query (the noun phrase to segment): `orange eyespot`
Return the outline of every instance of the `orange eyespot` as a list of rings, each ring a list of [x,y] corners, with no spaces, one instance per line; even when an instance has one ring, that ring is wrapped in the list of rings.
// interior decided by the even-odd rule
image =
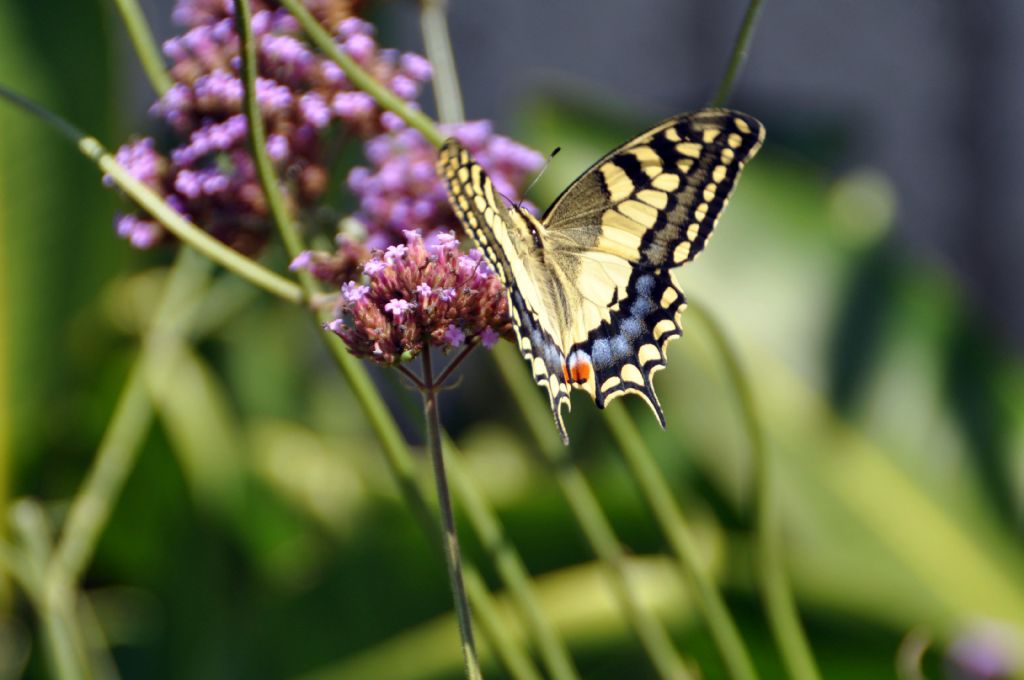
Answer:
[[[584,361],[578,361],[571,367],[571,375],[574,382],[579,383],[584,383],[589,379],[591,372],[591,365]]]
[[[569,370],[566,364],[564,363],[563,362],[562,368],[564,381],[568,383],[569,381],[570,383],[570,377]]]

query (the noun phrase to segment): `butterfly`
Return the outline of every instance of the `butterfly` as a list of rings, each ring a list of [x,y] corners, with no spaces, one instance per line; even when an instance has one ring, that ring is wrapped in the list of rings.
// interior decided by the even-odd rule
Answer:
[[[600,409],[623,394],[638,394],[649,405],[663,428],[666,420],[653,386],[653,374],[665,366],[667,342],[683,334],[677,318],[686,302],[671,270],[695,258],[703,250],[746,162],[756,154],[764,139],[764,126],[748,114],[722,109],[707,109],[671,117],[606,154],[567,187],[540,219],[501,198],[485,171],[456,139],[448,139],[440,149],[437,167],[455,214],[506,287],[511,317],[520,351],[528,363],[536,383],[546,389],[558,431],[565,445],[568,441],[561,407],[568,404],[571,387],[587,391]]]

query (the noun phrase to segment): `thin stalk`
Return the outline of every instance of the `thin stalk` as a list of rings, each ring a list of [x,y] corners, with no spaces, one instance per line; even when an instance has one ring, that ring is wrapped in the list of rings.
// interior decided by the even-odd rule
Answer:
[[[762,598],[773,634],[790,677],[799,680],[817,680],[820,676],[812,651],[802,626],[786,573],[779,541],[778,513],[771,476],[771,465],[753,395],[736,353],[723,329],[714,316],[701,306],[691,303],[690,308],[703,319],[722,358],[730,382],[735,390],[750,442],[754,464],[756,551]],[[736,39],[728,67],[711,102],[712,106],[725,106],[737,76],[745,61],[754,29],[761,9],[762,0],[751,0]]]
[[[266,136],[262,113],[256,96],[256,83],[258,66],[255,41],[252,32],[251,8],[248,0],[234,0],[236,19],[236,27],[242,47],[242,78],[244,90],[244,110],[246,115],[251,152],[271,215],[277,227],[289,257],[295,258],[303,249],[302,238],[290,217],[285,205],[285,198],[281,190],[266,148]],[[308,296],[312,291],[312,279],[308,272],[300,270],[304,290]]]
[[[444,551],[447,569],[461,636],[466,676],[470,680],[482,680],[473,633],[470,612],[462,577],[461,556],[452,506],[445,470],[441,441],[438,396],[439,385],[434,382],[430,351],[428,346],[422,353],[422,379],[427,388],[422,392],[428,449],[432,462],[442,526]]]
[[[147,390],[142,361],[137,361],[130,371],[92,466],[72,502],[67,520],[61,533],[62,537],[50,565],[50,572],[63,584],[72,585],[77,583],[92,557],[101,534],[106,525],[138,453],[139,443],[152,422],[153,412],[147,397]]]
[[[112,177],[120,189],[182,241],[211,260],[271,294],[288,302],[299,304],[304,302],[303,292],[295,283],[226,245],[184,218],[146,185],[136,179],[110,156],[94,138],[88,137],[80,141],[79,148],[86,156],[95,161],[104,172]]]
[[[496,655],[505,663],[510,676],[519,680],[544,680],[527,655],[521,654],[515,640],[510,636],[494,599],[490,595],[479,571],[467,569],[464,574],[466,589],[470,601],[474,603],[473,616],[484,633],[484,638],[495,647]]]
[[[541,607],[529,573],[519,554],[509,540],[494,510],[475,486],[453,450],[454,445],[446,439],[445,446],[450,478],[458,498],[481,543],[491,558],[526,628],[535,640],[541,658],[553,680],[578,680],[579,676],[564,641]]]
[[[93,464],[73,500],[49,569],[51,576],[65,587],[75,587],[95,552],[96,546],[138,455],[140,441],[148,430],[153,414],[147,390],[154,388],[146,383],[146,355],[151,351],[154,339],[169,330],[168,325],[180,318],[180,309],[191,293],[204,284],[209,272],[208,263],[191,251],[181,250],[171,270],[163,296],[154,313],[151,329],[144,340],[142,350],[125,383]]]
[[[407,506],[411,508],[432,545],[440,547],[443,541],[434,516],[418,484],[412,455],[394,420],[361,363],[346,350],[341,340],[332,334],[324,334],[327,348],[364,413],[382,448],[386,464],[395,480]],[[479,570],[467,562],[464,566],[467,594],[490,644],[511,676],[517,680],[534,680],[537,675],[528,656],[522,646],[513,643],[513,637],[507,630],[495,637],[495,631],[503,630],[503,621],[488,616],[494,609],[493,598],[486,588]],[[331,320],[327,312],[321,312],[320,321],[325,323]],[[472,517],[475,508],[467,506],[466,511]],[[507,583],[510,593],[515,594],[516,589]]]
[[[528,572],[518,553],[505,536],[500,522],[486,500],[456,465],[453,476],[457,491],[478,536],[491,557],[519,612],[524,625],[536,644],[543,663],[554,680],[577,680],[578,674],[566,644],[540,606]],[[447,23],[447,0],[421,0],[421,28],[428,58],[433,65],[433,89],[437,109],[443,122],[454,123],[464,120],[463,103]],[[444,371],[437,382],[443,383],[452,370],[471,348],[467,347]],[[452,456],[453,463],[457,465],[457,457]]]
[[[411,508],[432,545],[442,546],[443,540],[435,519],[418,484],[412,455],[386,405],[359,361],[348,353],[340,339],[332,334],[326,336],[327,347],[382,446],[386,463],[398,486],[407,506]],[[495,609],[492,596],[486,588],[480,572],[469,562],[464,567],[467,594],[490,644],[511,676],[517,680],[535,680],[538,675],[521,645],[513,644],[513,636],[505,629],[500,617],[489,616]],[[329,316],[324,312],[321,317],[322,322],[330,321]],[[467,506],[467,514],[473,514],[473,508]],[[511,594],[516,592],[512,585],[508,585]]]
[[[340,49],[330,34],[323,28],[312,14],[301,4],[300,0],[280,0],[280,4],[296,18],[312,42],[325,54],[341,67],[350,81],[355,87],[372,96],[381,107],[397,114],[408,124],[422,133],[426,139],[436,146],[440,146],[444,137],[430,118],[412,107],[377,80]]]
[[[691,302],[690,309],[701,317],[724,364],[728,379],[736,394],[745,428],[749,438],[754,464],[756,550],[757,570],[761,585],[761,596],[775,641],[780,650],[788,675],[796,680],[818,680],[821,676],[802,626],[787,575],[781,547],[775,486],[772,481],[772,468],[753,393],[743,370],[737,353],[717,319],[702,306]]]
[[[141,7],[135,0],[114,0],[140,63],[153,88],[158,95],[162,95],[174,84],[165,68],[162,55],[150,30]]]
[[[407,502],[431,538],[436,538],[443,547],[448,562],[448,536],[439,536],[433,516],[416,482],[414,465],[408,448],[386,406],[359,362],[346,351],[338,338],[332,335],[323,334],[331,354],[366,416],[385,452],[385,457]],[[251,9],[248,0],[234,0],[238,31],[242,45],[243,73],[250,146],[262,188],[267,198],[271,214],[289,256],[295,258],[303,248],[302,237],[289,215],[266,150],[265,132],[255,94],[256,52],[251,30]],[[492,644],[506,666],[516,678],[526,677],[517,674],[516,669],[530,666],[529,658],[520,648],[502,640],[494,640]],[[470,630],[468,647],[463,633],[463,646],[467,661],[467,676],[479,679],[480,673]],[[300,272],[300,289],[305,300],[316,300],[319,292],[313,279],[307,272]],[[492,612],[490,596],[486,589],[474,590],[474,602]],[[328,311],[318,310],[314,319],[322,324],[331,321]],[[453,589],[453,596],[465,603],[466,595],[460,578],[458,594]],[[498,630],[502,623],[494,620],[488,631]],[[308,15],[305,9],[300,6],[289,11],[300,10]],[[460,634],[464,623],[460,611]],[[468,604],[464,619],[468,625]],[[314,18],[307,16],[322,31]],[[472,664],[468,661],[472,651]]]
[[[163,296],[154,313],[153,325],[147,335],[141,352],[126,381],[93,463],[73,500],[56,546],[44,554],[38,546],[29,552],[36,555],[33,571],[40,575],[37,584],[23,584],[36,605],[59,678],[89,678],[91,673],[76,615],[77,587],[137,458],[141,440],[147,432],[152,419],[152,408],[148,399],[146,378],[147,354],[153,353],[153,338],[167,331],[181,316],[181,308],[197,285],[201,285],[209,269],[208,263],[189,250],[183,249],[171,271]]]
[[[736,680],[753,680],[758,677],[752,660],[720,592],[697,558],[698,549],[679,506],[628,412],[622,404],[612,404],[606,411],[604,419],[644,498],[667,539],[678,564],[684,581],[688,585],[705,620],[713,640],[724,662],[730,676]]]
[[[63,680],[90,680],[91,672],[81,639],[74,625],[74,617],[64,605],[64,589],[46,578],[53,551],[52,532],[44,510],[35,499],[22,499],[12,506],[10,518],[11,525],[19,541],[24,561],[33,572],[37,587],[26,590],[35,608],[41,624],[45,652],[55,676]]]
[[[590,545],[601,562],[613,594],[652,663],[659,677],[676,679],[692,677],[674,646],[662,622],[640,603],[634,590],[628,582],[625,553],[586,479],[569,458],[550,421],[550,416],[537,400],[537,393],[523,368],[515,347],[501,342],[493,352],[500,372],[526,421],[528,428],[540,451],[549,463],[577,521]]]
[[[737,36],[727,69],[711,102],[712,107],[721,107],[725,105],[729,97],[736,78],[744,63],[748,53],[750,41],[759,16],[762,0],[751,0]]]
[[[433,68],[433,85],[439,120],[443,123],[455,123],[463,121],[464,113],[462,97],[446,20],[447,0],[420,0],[420,20],[426,55]]]
[[[56,677],[62,680],[88,680],[91,676],[88,666],[82,655],[77,653],[73,635],[64,619],[55,612],[48,610],[45,606],[38,611],[42,622],[45,647]]]
[[[0,86],[0,97],[5,98],[49,125],[58,132],[76,144],[81,152],[107,174],[126,195],[182,241],[208,258],[253,284],[286,301],[301,304],[304,300],[302,289],[289,280],[229,247],[184,218],[149,187],[135,178],[109,154],[98,140],[85,134],[67,121],[7,88]]]

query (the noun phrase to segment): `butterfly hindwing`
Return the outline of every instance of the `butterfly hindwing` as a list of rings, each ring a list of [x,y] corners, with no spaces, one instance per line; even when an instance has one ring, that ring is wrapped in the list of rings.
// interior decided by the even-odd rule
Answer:
[[[561,412],[572,385],[588,392],[600,408],[623,394],[636,393],[648,403],[664,427],[665,419],[653,387],[653,374],[665,366],[667,343],[683,333],[677,318],[686,301],[670,270],[696,257],[705,246],[745,164],[758,150],[765,136],[762,124],[745,114],[720,108],[672,117],[607,154],[564,191],[540,221],[517,206],[505,206],[482,169],[454,139],[445,142],[437,166],[448,185],[449,199],[455,213],[505,283],[520,350],[530,365],[535,381],[546,389],[562,440],[568,443]]]

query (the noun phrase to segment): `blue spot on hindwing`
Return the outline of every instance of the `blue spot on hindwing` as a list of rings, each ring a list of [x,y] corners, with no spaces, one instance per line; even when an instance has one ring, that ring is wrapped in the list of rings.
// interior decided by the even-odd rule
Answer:
[[[646,274],[637,278],[635,285],[637,293],[642,297],[649,298],[653,289],[655,281],[654,277],[650,274]]]
[[[601,370],[607,367],[611,364],[612,360],[611,348],[609,342],[606,338],[599,338],[592,343],[591,348],[591,359],[596,370]]]
[[[631,356],[631,347],[626,338],[621,335],[616,335],[611,340],[611,344],[613,359],[618,360]]]
[[[641,320],[634,315],[623,320],[621,324],[621,331],[625,338],[631,340],[640,336],[643,331],[643,324]]]
[[[630,314],[634,317],[640,318],[647,316],[650,312],[654,311],[656,307],[652,300],[648,297],[640,297],[634,302],[630,308]]]

